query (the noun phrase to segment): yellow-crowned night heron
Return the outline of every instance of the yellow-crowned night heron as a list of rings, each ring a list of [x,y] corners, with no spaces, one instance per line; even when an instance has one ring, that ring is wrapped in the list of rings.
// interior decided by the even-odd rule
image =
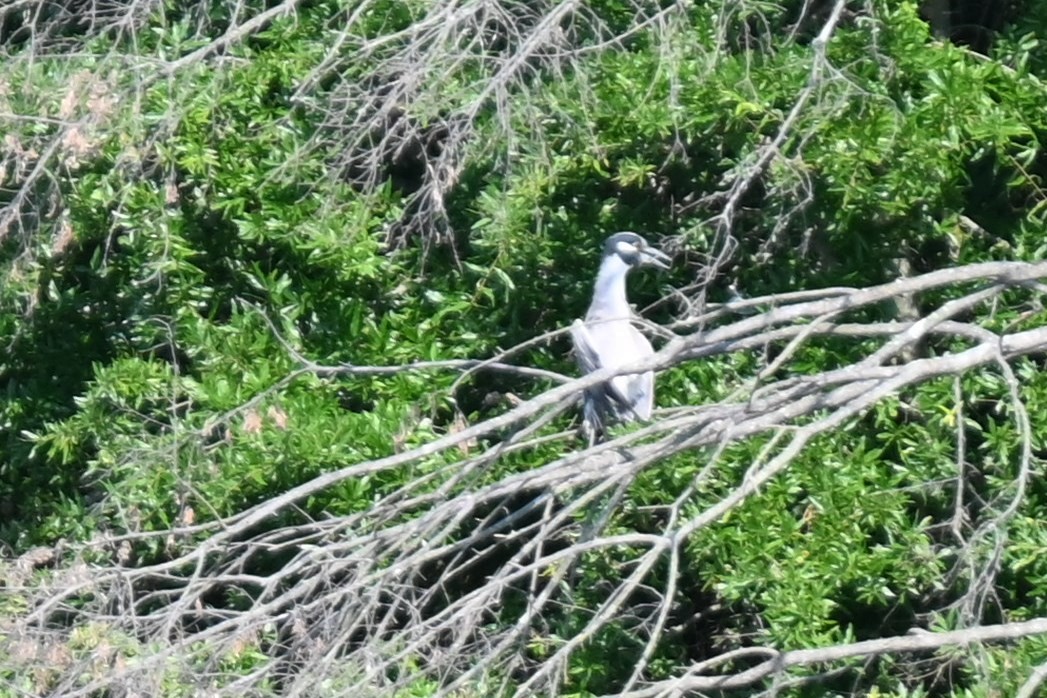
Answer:
[[[669,257],[651,246],[638,234],[631,232],[619,232],[607,238],[592,300],[584,320],[576,320],[572,326],[571,333],[578,365],[584,374],[608,367],[622,367],[654,353],[651,344],[632,324],[633,313],[626,296],[626,277],[631,268],[648,265],[669,269]],[[583,432],[591,445],[604,434],[609,420],[630,421],[649,418],[654,402],[654,375],[651,371],[640,374],[619,375],[586,391],[583,400]]]

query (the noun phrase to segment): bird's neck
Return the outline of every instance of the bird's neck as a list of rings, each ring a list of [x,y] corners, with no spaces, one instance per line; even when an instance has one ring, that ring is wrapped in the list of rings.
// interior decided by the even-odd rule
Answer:
[[[603,318],[631,317],[631,311],[626,294],[626,277],[631,267],[616,255],[608,255],[603,260],[596,280],[594,297],[588,313],[590,315],[598,314]]]

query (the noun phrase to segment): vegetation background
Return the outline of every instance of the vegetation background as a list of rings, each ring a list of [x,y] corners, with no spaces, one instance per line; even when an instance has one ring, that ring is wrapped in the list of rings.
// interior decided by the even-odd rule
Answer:
[[[1047,242],[1047,3],[964,0],[8,0],[0,6],[0,637],[0,696],[679,696],[1035,696],[1047,672],[1047,486],[1040,477],[1047,445],[1047,325],[1043,303]],[[587,450],[576,434],[578,393],[606,375],[577,380],[563,330],[586,310],[602,239],[616,230],[635,230],[676,256],[671,274],[634,273],[630,292],[658,345],[656,418]]]

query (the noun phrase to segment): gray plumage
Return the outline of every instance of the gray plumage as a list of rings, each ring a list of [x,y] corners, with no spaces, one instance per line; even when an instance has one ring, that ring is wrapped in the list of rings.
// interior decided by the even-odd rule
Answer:
[[[605,241],[602,260],[595,286],[593,298],[584,320],[576,320],[572,326],[571,333],[578,365],[584,375],[603,368],[624,366],[654,353],[651,344],[632,324],[633,313],[626,296],[626,277],[632,268],[649,265],[667,269],[669,257],[648,244],[641,236],[631,232],[621,232],[611,236]],[[618,375],[607,382],[587,390],[583,398],[583,428],[590,445],[603,436],[609,422],[643,420],[649,419],[654,403],[654,373],[649,371],[641,374]]]

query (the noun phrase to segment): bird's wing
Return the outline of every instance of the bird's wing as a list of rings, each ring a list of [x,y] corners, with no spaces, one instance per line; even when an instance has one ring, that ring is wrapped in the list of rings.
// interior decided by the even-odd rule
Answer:
[[[654,371],[648,371],[641,374],[634,374],[620,377],[628,380],[628,387],[626,391],[633,409],[640,418],[644,420],[649,419],[653,408],[654,400]],[[638,330],[630,324],[629,328],[634,356],[630,361],[653,355],[654,351],[648,339]]]
[[[626,321],[599,322],[588,324],[576,319],[571,328],[571,334],[579,367],[584,375],[609,366],[622,366],[653,352],[649,342]],[[600,387],[614,412],[627,419],[645,419],[649,417],[653,400],[653,373],[616,376]],[[591,390],[590,397],[600,397]]]
[[[653,410],[654,398],[654,372],[649,372],[629,377],[633,379],[630,385],[628,394],[633,410],[640,419],[645,420],[649,419]]]
[[[590,333],[584,323],[580,320],[575,320],[571,327],[570,332],[577,361],[583,375],[599,370],[601,364],[599,355],[592,341]]]

